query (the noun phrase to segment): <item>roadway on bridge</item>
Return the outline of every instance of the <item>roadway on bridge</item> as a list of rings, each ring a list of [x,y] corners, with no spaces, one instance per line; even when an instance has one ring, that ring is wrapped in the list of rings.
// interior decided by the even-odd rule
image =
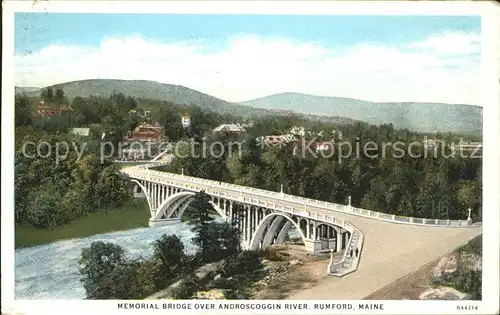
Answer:
[[[364,241],[358,270],[341,278],[333,277],[328,277],[317,286],[300,292],[290,297],[290,299],[361,299],[381,288],[450,252],[482,232],[481,227],[472,227],[422,226],[389,222],[332,210],[327,210],[310,205],[306,208],[300,201],[290,200],[288,195],[284,199],[280,196],[259,195],[255,192],[244,191],[245,198],[250,198],[295,208],[301,211],[324,214],[340,219],[346,220],[364,233]],[[240,199],[242,195],[239,191],[218,185],[210,185],[205,182],[198,182],[194,185],[199,189],[213,189],[233,196],[235,200]],[[178,177],[174,180],[188,184],[195,184],[186,179]]]
[[[365,233],[362,255],[357,271],[341,278],[333,277],[326,277],[317,286],[304,290],[292,295],[287,299],[299,300],[362,299],[370,294],[387,285],[450,252],[481,233],[481,227],[467,228],[452,228],[413,226],[370,220],[366,219],[365,223],[358,223],[358,228]]]

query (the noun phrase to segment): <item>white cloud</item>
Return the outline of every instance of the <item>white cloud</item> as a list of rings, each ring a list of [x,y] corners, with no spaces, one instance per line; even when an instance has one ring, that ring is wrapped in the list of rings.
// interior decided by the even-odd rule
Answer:
[[[100,78],[141,79],[183,85],[229,101],[241,101],[281,92],[298,92],[318,95],[348,97],[374,101],[419,101],[478,104],[480,99],[479,66],[479,35],[459,32],[447,32],[431,36],[421,41],[401,46],[392,46],[380,44],[361,44],[351,47],[328,47],[315,43],[299,42],[282,38],[263,38],[255,35],[237,36],[228,39],[227,45],[217,50],[198,42],[161,43],[135,36],[126,38],[104,38],[99,47],[68,46],[52,45],[28,55],[19,55],[15,57],[16,86],[44,86],[74,80]]]
[[[470,32],[454,32],[448,31],[440,34],[432,35],[424,40],[411,44],[407,47],[420,49],[440,55],[446,56],[455,55],[459,55],[476,54],[480,53],[481,44],[480,37],[478,34]]]

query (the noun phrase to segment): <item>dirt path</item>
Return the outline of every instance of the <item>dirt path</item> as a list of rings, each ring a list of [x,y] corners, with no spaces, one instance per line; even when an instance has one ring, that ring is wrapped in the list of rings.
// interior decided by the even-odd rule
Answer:
[[[283,261],[269,261],[265,264],[271,269],[281,269],[281,273],[275,277],[259,283],[252,289],[253,293],[251,299],[284,299],[290,295],[315,286],[322,280],[327,277],[326,272],[330,257],[330,254],[326,254],[315,257],[305,250],[304,245],[282,245],[280,246],[272,246],[280,253],[287,253],[290,255],[284,257]],[[336,255],[341,256],[342,252]]]

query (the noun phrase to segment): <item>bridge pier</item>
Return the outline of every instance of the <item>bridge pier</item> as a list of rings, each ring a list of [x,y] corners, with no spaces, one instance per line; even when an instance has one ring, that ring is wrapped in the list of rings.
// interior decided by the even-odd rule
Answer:
[[[173,218],[169,219],[157,219],[149,220],[149,227],[154,228],[158,227],[162,227],[172,225],[177,224],[181,222],[181,219],[179,218]]]
[[[307,239],[303,241],[306,248],[308,251],[314,253],[312,254],[317,254],[321,252],[322,250],[322,242],[319,240],[315,240]]]

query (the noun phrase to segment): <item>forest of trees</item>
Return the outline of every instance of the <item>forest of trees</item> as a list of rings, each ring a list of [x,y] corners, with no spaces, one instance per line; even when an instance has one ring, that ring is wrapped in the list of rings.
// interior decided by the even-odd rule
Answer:
[[[287,193],[333,202],[346,204],[349,195],[354,206],[400,215],[432,218],[467,219],[467,209],[471,208],[473,221],[481,220],[482,204],[482,159],[457,156],[451,157],[393,157],[390,150],[384,158],[380,154],[375,158],[364,155],[339,159],[338,151],[328,158],[309,156],[293,156],[293,146],[277,147],[261,147],[254,139],[259,136],[284,134],[293,126],[302,126],[314,132],[337,130],[343,134],[343,141],[362,146],[369,141],[375,141],[380,149],[383,143],[401,141],[406,144],[422,140],[424,136],[440,139],[450,144],[463,136],[451,134],[420,134],[406,130],[397,130],[390,124],[376,126],[360,123],[349,125],[333,125],[291,115],[266,117],[254,122],[244,136],[221,135],[208,137],[208,141],[221,141],[226,144],[225,153],[220,157],[209,156],[178,158],[166,169],[180,173],[181,167],[189,175],[277,191],[282,183]],[[139,100],[120,94],[105,97],[75,98],[69,102],[61,91],[50,92],[46,89],[41,96],[48,103],[69,104],[73,110],[54,117],[40,117],[35,114],[36,99],[31,99],[23,95],[16,95],[15,109],[16,141],[16,217],[19,223],[26,223],[35,226],[49,226],[61,224],[90,211],[95,211],[105,206],[118,206],[131,195],[111,162],[100,163],[98,157],[99,144],[103,141],[121,142],[124,135],[139,124],[143,110],[150,110],[152,118],[163,126],[167,139],[174,142],[190,138],[199,139],[210,134],[210,130],[222,123],[246,122],[248,119],[204,111],[197,107],[156,101]],[[75,141],[75,137],[68,134],[69,127],[90,127],[91,131],[84,158],[76,162],[76,152],[71,152],[68,158],[59,165],[54,165],[53,159],[27,158],[20,152],[25,141],[45,140],[53,144],[58,141]],[[227,154],[237,149],[228,147],[232,140],[245,140],[241,154]],[[181,113],[189,113],[192,122],[189,131],[181,127]],[[107,137],[100,138],[104,131]],[[331,140],[326,137],[317,140]]]
[[[474,221],[481,220],[482,202],[482,160],[478,158],[468,158],[456,154],[450,158],[439,154],[435,157],[392,156],[390,149],[384,158],[379,154],[375,158],[362,154],[354,157],[340,158],[338,152],[327,158],[310,155],[293,155],[293,146],[277,147],[262,147],[253,138],[258,131],[271,128],[284,131],[297,121],[270,121],[261,121],[252,128],[247,136],[238,140],[243,144],[241,149],[234,144],[235,136],[214,138],[208,141],[207,147],[210,147],[210,141],[221,141],[225,143],[224,154],[219,157],[201,154],[202,146],[195,146],[195,152],[188,157],[176,159],[171,165],[162,168],[176,173],[183,169],[185,174],[198,177],[276,191],[283,185],[286,193],[332,202],[346,204],[349,195],[354,206],[399,215],[418,217],[448,219],[466,219],[468,215],[468,208],[472,208],[472,217]],[[392,142],[418,139],[418,135],[405,131],[394,130],[392,125],[370,126],[359,124],[351,126],[327,126],[342,130],[345,140],[353,144],[359,141],[361,148],[367,141],[375,141],[381,149],[383,142]]]

